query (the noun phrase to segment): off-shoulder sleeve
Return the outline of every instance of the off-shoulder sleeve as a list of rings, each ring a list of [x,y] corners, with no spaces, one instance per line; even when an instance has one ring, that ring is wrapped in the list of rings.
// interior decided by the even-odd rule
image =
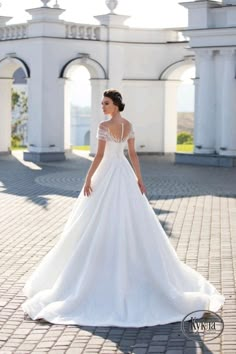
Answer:
[[[132,124],[131,123],[131,127],[128,139],[133,138],[135,138],[135,134],[134,129]]]
[[[98,140],[102,140],[106,141],[107,139],[107,130],[104,126],[100,125],[99,125],[97,129],[96,137]]]

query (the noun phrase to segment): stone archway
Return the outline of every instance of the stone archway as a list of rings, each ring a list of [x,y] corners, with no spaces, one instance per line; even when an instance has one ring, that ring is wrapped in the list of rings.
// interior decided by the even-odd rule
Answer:
[[[174,80],[179,81],[181,76],[187,69],[192,68],[195,64],[195,57],[193,56],[186,56],[184,59],[171,64],[162,72],[159,79],[162,80],[169,80],[173,81]]]
[[[195,60],[194,56],[187,56],[182,60],[178,61],[168,66],[160,75],[159,80],[163,82],[164,88],[164,112],[163,123],[164,127],[163,132],[163,151],[166,153],[170,152],[173,153],[176,149],[177,125],[177,90],[179,85],[181,81],[181,77],[185,71],[195,66]]]
[[[91,79],[107,79],[107,74],[103,66],[97,61],[91,58],[90,58],[89,54],[85,53],[81,54],[77,57],[70,60],[65,64],[61,70],[60,75],[60,77],[64,78],[68,78],[68,75],[75,65],[80,65],[85,66],[88,70],[90,74]]]
[[[22,68],[25,74],[26,79],[28,80],[30,76],[30,70],[28,66],[21,58],[15,57],[9,57],[11,56],[5,58],[0,61],[0,105],[1,109],[0,124],[0,153],[9,153],[11,145],[11,91],[14,73],[17,69]]]
[[[91,117],[92,115],[90,130],[90,138],[91,136],[90,145],[90,154],[94,154],[96,147],[95,131],[99,122],[102,118],[102,113],[99,109],[100,107],[100,103],[103,91],[106,89],[107,81],[107,75],[106,71],[100,63],[93,59],[87,54],[80,54],[79,57],[72,59],[65,64],[62,68],[60,74],[60,78],[63,78],[65,81],[65,91],[64,100],[65,112],[64,116],[65,142],[65,150],[70,150],[70,113],[69,100],[68,98],[70,81],[69,80],[71,74],[76,66],[80,65],[85,67],[88,71],[90,75],[91,85]]]

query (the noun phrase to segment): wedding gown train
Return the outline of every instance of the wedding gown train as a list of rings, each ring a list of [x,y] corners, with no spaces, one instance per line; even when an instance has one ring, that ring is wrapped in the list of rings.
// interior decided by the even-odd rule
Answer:
[[[218,292],[214,286],[199,273],[180,260],[145,195],[140,192],[135,174],[124,153],[124,148],[128,139],[134,137],[133,125],[125,138],[117,140],[108,129],[98,127],[97,138],[106,140],[104,156],[92,178],[93,191],[89,197],[80,192],[58,242],[41,261],[24,285],[23,293],[27,298],[21,307],[34,320],[42,318],[54,324],[72,324],[98,326],[142,327],[181,321],[190,312],[200,310],[218,311],[224,303],[225,297]]]

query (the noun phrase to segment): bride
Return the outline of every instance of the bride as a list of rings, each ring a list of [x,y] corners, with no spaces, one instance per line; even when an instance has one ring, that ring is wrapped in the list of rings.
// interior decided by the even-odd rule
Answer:
[[[72,324],[98,326],[142,327],[181,321],[192,311],[202,310],[200,317],[208,310],[217,311],[224,305],[225,297],[217,291],[215,287],[199,273],[180,260],[145,195],[146,190],[142,177],[138,158],[135,149],[135,133],[132,124],[121,115],[124,105],[121,94],[116,89],[105,90],[102,102],[103,113],[111,117],[108,121],[104,121],[99,124],[97,131],[98,146],[96,155],[88,171],[84,185],[75,203],[62,234],[57,243],[41,261],[24,285],[23,292],[27,298],[21,307],[34,320],[42,318],[49,322],[57,324]],[[126,142],[132,167],[124,154]]]

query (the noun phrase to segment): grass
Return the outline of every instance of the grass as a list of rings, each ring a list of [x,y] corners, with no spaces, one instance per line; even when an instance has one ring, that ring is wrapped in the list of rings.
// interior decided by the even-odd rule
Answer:
[[[90,150],[90,146],[72,146],[72,149],[75,150],[84,150],[88,151]],[[11,149],[12,151],[27,150],[27,147],[25,146],[19,146],[17,147],[11,147]]]
[[[194,145],[188,144],[180,144],[178,145],[177,143],[176,148],[176,152],[189,152],[189,153],[193,152]],[[88,150],[86,151],[90,150],[90,146],[72,146],[72,149],[77,150]]]
[[[72,146],[72,149],[75,150],[84,150],[89,151],[90,150],[90,146],[88,145],[84,145],[86,146]]]
[[[192,153],[193,151],[194,145],[186,144],[177,144],[176,147],[176,152],[187,152]],[[90,150],[90,146],[88,145],[84,146],[72,146],[72,149],[75,150],[81,150],[88,151]],[[27,147],[23,146],[18,146],[20,147],[11,147],[11,149],[12,151],[17,150],[27,150]]]
[[[191,152],[189,153],[193,152],[194,145],[188,144],[180,144],[176,146],[176,152]],[[72,146],[72,149],[77,150],[87,150],[87,152],[90,148],[90,146]]]
[[[177,144],[176,148],[176,152],[187,152],[192,153],[194,148],[194,145],[188,144]]]
[[[25,146],[19,146],[15,147],[11,147],[10,150],[12,151],[23,150],[21,151],[26,150],[27,150],[27,147]]]

